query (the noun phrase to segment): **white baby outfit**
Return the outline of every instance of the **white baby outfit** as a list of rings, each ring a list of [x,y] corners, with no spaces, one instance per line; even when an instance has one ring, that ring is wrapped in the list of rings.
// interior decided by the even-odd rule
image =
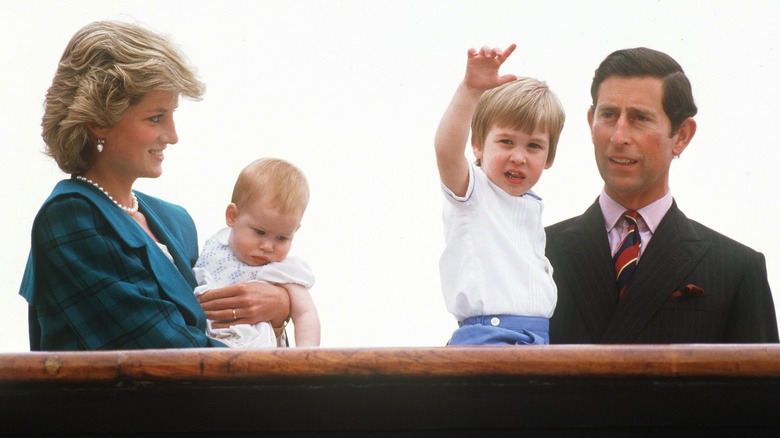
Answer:
[[[262,266],[251,266],[239,261],[229,246],[228,241],[230,233],[230,227],[221,230],[207,241],[193,270],[199,285],[194,291],[195,295],[200,295],[212,289],[250,281],[261,281],[278,284],[292,283],[301,285],[309,289],[314,285],[314,277],[307,262],[297,257],[289,256],[282,261],[270,263]],[[234,348],[271,348],[277,346],[277,339],[270,323],[244,324],[233,325],[228,328],[213,329],[211,319],[207,323],[207,335],[221,341]]]

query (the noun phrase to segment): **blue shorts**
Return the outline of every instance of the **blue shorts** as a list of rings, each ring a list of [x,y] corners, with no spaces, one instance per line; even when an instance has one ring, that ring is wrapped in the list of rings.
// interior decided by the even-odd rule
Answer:
[[[549,319],[542,317],[534,317],[510,315],[485,315],[467,318],[459,323],[460,327],[454,332],[448,344],[452,346],[459,345],[545,345],[549,344]]]

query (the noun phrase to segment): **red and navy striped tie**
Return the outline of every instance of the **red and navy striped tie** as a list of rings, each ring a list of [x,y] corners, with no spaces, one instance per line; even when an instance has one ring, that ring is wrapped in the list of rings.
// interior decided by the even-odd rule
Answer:
[[[628,210],[623,215],[627,223],[627,228],[628,232],[617,251],[613,257],[615,269],[617,289],[619,298],[622,298],[624,294],[631,276],[636,268],[641,242],[637,221],[639,215],[636,211]]]

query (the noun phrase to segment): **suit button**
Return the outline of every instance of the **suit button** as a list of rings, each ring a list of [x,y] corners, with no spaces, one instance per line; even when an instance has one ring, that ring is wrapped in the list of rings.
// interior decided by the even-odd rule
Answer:
[[[493,317],[490,322],[492,326],[499,326],[500,322],[500,319],[496,317]]]

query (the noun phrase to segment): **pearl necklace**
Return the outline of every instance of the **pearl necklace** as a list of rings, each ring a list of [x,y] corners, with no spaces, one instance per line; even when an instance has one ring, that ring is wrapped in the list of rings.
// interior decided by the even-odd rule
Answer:
[[[132,207],[127,207],[121,204],[117,201],[105,190],[99,185],[91,180],[80,175],[75,175],[76,179],[83,181],[92,185],[98,189],[104,194],[117,206],[123,210],[127,214],[132,216],[137,212],[139,207],[137,198],[135,194],[131,191],[132,199]]]

